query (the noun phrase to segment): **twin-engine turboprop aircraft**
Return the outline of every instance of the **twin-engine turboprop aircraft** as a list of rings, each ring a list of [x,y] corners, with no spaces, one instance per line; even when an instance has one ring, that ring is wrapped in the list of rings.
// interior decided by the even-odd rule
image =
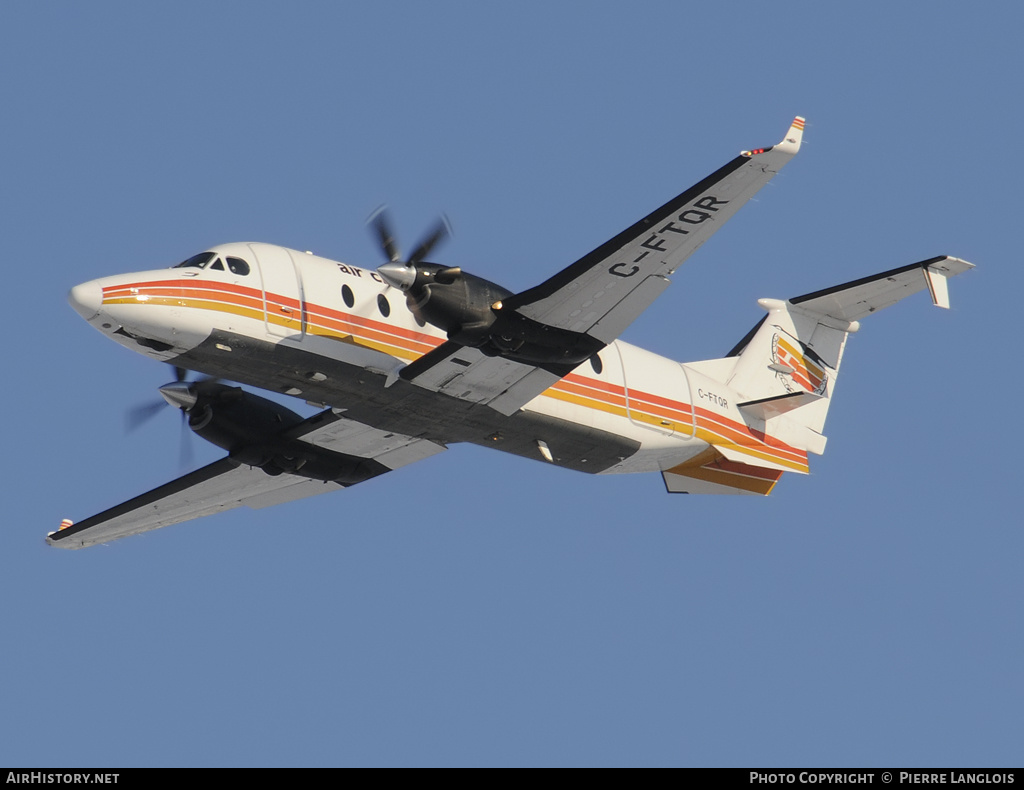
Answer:
[[[784,472],[807,473],[809,453],[822,454],[826,441],[822,431],[848,336],[864,317],[926,287],[936,305],[948,307],[947,279],[973,266],[954,257],[937,257],[785,301],[760,299],[766,315],[725,358],[681,364],[616,339],[669,285],[669,276],[799,151],[805,121],[798,116],[780,144],[744,153],[548,280],[518,295],[482,278],[425,260],[447,233],[443,223],[404,261],[382,214],[370,220],[389,262],[372,271],[265,243],[234,243],[211,248],[172,268],[108,277],[73,287],[69,302],[93,327],[127,348],[177,367],[177,380],[159,389],[167,401],[184,412],[191,430],[227,451],[227,457],[77,524],[67,521],[46,539],[53,546],[80,548],[244,505],[256,509],[350,486],[444,451],[452,443],[469,442],[595,474],[660,472],[670,493],[768,494]],[[325,409],[310,418],[220,380],[229,380],[300,398]],[[186,382],[184,371],[196,371],[212,378]]]

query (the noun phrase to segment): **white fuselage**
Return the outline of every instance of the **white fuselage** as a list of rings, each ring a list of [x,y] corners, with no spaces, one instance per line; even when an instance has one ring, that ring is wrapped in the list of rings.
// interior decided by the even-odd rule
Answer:
[[[398,378],[400,368],[446,341],[444,332],[430,325],[420,325],[406,306],[404,294],[384,283],[375,272],[269,244],[239,243],[210,248],[216,255],[205,268],[172,268],[114,276],[76,286],[69,297],[74,307],[99,331],[132,350],[175,365],[331,406],[376,428],[429,437],[444,442],[468,441],[540,459],[548,447],[554,463],[583,471],[614,473],[663,471],[706,453],[710,445],[739,443],[770,455],[777,462],[801,472],[806,466],[805,453],[791,457],[737,409],[738,395],[713,377],[713,364],[685,365],[617,340],[509,418],[490,409],[423,389]]]

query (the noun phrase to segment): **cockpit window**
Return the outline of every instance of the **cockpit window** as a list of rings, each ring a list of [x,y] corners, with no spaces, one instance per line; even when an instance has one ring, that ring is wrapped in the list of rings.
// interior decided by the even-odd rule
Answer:
[[[212,252],[204,252],[191,257],[173,268],[202,268],[208,264],[216,255]]]
[[[227,265],[230,271],[234,274],[244,276],[250,274],[250,267],[248,263],[240,258],[228,257],[227,259]]]
[[[224,271],[225,269],[224,265],[221,259],[217,258],[208,268],[212,270]]]

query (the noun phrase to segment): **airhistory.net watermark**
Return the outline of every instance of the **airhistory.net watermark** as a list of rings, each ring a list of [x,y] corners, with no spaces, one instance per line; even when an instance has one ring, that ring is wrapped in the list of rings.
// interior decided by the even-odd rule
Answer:
[[[30,784],[117,784],[119,773],[71,773],[49,772],[27,772],[19,773],[11,771],[7,773],[5,783]]]

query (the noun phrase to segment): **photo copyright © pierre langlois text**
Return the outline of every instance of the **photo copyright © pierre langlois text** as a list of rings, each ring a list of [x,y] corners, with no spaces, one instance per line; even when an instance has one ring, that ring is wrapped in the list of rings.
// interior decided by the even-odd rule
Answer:
[[[879,784],[1015,784],[1016,771],[964,771],[950,770],[938,772],[884,771],[780,772],[769,772],[749,771],[749,783],[754,784],[874,784],[877,777]]]

